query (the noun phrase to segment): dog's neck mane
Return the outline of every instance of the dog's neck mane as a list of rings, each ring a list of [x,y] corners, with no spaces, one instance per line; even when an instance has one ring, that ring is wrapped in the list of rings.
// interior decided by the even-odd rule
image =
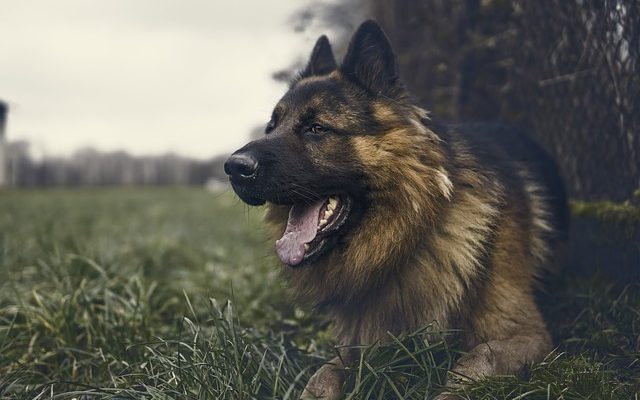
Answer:
[[[459,312],[460,304],[483,272],[477,265],[486,244],[491,238],[498,214],[496,200],[501,198],[501,190],[490,176],[479,174],[475,159],[467,152],[463,143],[453,141],[446,143],[424,123],[427,113],[415,105],[399,113],[383,102],[374,107],[376,116],[388,129],[381,135],[353,137],[353,149],[366,169],[370,183],[369,206],[359,226],[347,235],[344,244],[310,267],[286,270],[295,297],[327,312],[334,320],[338,335],[346,341],[365,343],[383,339],[388,333],[407,331],[433,321],[442,329],[450,326],[450,315]],[[277,220],[278,206],[270,206],[268,220]],[[377,326],[363,326],[366,322]]]

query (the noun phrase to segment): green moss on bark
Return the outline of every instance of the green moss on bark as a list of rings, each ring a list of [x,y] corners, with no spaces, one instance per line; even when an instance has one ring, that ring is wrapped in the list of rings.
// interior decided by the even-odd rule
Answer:
[[[628,237],[632,237],[640,224],[640,207],[629,202],[617,203],[609,201],[591,202],[583,202],[575,201],[571,203],[571,210],[573,218],[587,217],[588,218],[595,218],[606,226],[618,226],[622,228]]]

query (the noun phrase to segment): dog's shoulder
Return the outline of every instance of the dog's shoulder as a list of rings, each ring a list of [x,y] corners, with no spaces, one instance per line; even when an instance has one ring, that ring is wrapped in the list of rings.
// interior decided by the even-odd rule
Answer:
[[[494,173],[508,189],[517,187],[524,184],[523,177],[534,183],[541,188],[544,194],[555,230],[560,236],[565,237],[568,230],[569,214],[564,186],[558,166],[552,156],[538,143],[533,139],[530,133],[509,123],[489,122],[451,123],[436,120],[435,125],[438,133],[444,140],[453,143],[461,143],[465,150],[471,153],[479,166]]]

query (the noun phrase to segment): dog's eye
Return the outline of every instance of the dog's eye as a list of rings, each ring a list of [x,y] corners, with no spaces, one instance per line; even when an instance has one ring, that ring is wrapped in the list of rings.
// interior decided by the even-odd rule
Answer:
[[[329,129],[319,124],[315,123],[309,128],[308,132],[319,135],[322,134],[326,133],[330,130]]]

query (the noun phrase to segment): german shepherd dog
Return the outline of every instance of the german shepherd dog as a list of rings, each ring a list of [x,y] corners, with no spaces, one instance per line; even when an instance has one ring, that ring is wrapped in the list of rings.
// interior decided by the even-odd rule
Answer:
[[[567,208],[562,184],[552,160],[528,138],[500,125],[448,125],[434,121],[423,108],[419,107],[400,81],[394,54],[386,36],[374,21],[366,21],[355,31],[342,64],[338,67],[326,36],[319,37],[306,66],[274,109],[263,138],[251,142],[231,155],[224,167],[236,194],[249,205],[267,205],[266,220],[273,228],[276,251],[295,297],[325,313],[331,319],[338,344],[368,344],[391,339],[386,332],[403,333],[433,323],[439,328],[459,330],[466,352],[457,362],[447,381],[449,387],[458,387],[468,380],[496,374],[516,374],[528,364],[539,361],[551,350],[551,339],[534,298],[537,279],[547,268],[567,228]],[[355,350],[348,350],[319,369],[308,382],[302,398],[341,399],[345,363],[354,362]]]

